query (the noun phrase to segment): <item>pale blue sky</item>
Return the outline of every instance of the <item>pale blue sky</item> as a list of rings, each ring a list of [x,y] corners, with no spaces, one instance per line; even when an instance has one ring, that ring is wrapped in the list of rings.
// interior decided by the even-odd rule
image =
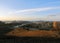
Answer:
[[[60,21],[60,0],[0,0],[0,20],[47,20]],[[54,15],[54,16],[53,17],[53,15]]]

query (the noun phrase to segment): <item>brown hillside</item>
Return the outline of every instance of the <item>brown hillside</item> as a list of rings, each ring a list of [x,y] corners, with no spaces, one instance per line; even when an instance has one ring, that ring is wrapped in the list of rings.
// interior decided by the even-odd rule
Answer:
[[[25,37],[25,36],[28,37],[59,37],[58,32],[54,31],[49,30],[51,31],[41,30],[36,30],[30,31],[23,29],[18,28],[16,29],[15,29],[7,33],[6,35],[11,36],[12,36]]]

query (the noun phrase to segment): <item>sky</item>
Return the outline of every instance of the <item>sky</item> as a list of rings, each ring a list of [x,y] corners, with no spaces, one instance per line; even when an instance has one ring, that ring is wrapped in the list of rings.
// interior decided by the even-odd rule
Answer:
[[[11,21],[12,20],[33,20],[31,21],[35,20],[33,21],[38,20],[42,20],[55,21],[60,21],[60,0],[0,0],[0,20],[4,21],[5,20]]]

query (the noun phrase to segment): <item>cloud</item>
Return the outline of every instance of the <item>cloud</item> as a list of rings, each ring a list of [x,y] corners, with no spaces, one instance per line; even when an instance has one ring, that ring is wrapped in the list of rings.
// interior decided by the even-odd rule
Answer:
[[[36,8],[30,9],[18,10],[13,12],[9,12],[9,14],[15,14],[20,13],[24,14],[25,13],[29,13],[38,12],[51,10],[56,9],[60,9],[60,7],[46,7],[44,8]]]
[[[25,12],[32,12],[41,11],[45,11],[50,9],[52,8],[36,8],[34,9],[30,9],[22,10],[16,11],[16,13]]]
[[[45,18],[43,17],[43,18],[40,18],[40,17],[38,18],[38,17],[34,17],[34,18],[31,16],[29,17],[29,15],[28,15],[28,17],[27,16],[24,16],[24,14],[31,14],[34,13],[35,14],[35,12],[43,12],[43,11],[49,11],[49,10],[60,9],[60,7],[44,7],[44,8],[33,8],[33,9],[24,9],[24,10],[17,10],[17,11],[16,10],[7,10],[7,9],[3,9],[3,10],[2,9],[0,10],[0,14],[2,14],[2,16],[0,15],[0,17],[1,19],[0,20],[6,20],[7,19],[7,20],[55,20],[55,19],[58,20],[57,17],[55,17],[53,18],[53,16],[55,16],[55,15],[49,15],[49,17],[48,18]],[[2,11],[1,10],[2,10]],[[36,16],[36,15],[35,16]],[[38,15],[39,16],[39,15]],[[50,18],[49,18],[50,17]],[[52,17],[52,18],[51,18]],[[60,18],[60,17],[59,18]]]
[[[47,20],[52,21],[60,21],[60,13],[55,13],[53,14],[48,15],[43,19]]]
[[[52,13],[54,14],[49,14],[48,17],[59,17],[60,15],[60,13]]]

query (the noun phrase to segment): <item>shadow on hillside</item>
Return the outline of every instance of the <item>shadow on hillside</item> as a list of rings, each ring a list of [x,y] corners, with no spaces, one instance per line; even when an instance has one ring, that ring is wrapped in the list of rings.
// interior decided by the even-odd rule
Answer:
[[[12,36],[14,37],[10,36],[9,37],[7,36],[4,38],[0,38],[0,43],[59,43],[60,41],[59,37],[58,39],[52,38],[48,38],[36,37],[16,37]]]
[[[2,27],[4,28],[0,28],[0,38],[6,37],[5,36],[5,34],[13,30],[14,29],[6,28]]]
[[[0,32],[0,43],[59,43],[60,41],[60,39],[58,38],[51,38],[43,37],[45,38],[41,37],[22,37],[10,36],[5,36],[4,34],[9,32],[10,31],[14,30],[12,29],[1,29]]]

